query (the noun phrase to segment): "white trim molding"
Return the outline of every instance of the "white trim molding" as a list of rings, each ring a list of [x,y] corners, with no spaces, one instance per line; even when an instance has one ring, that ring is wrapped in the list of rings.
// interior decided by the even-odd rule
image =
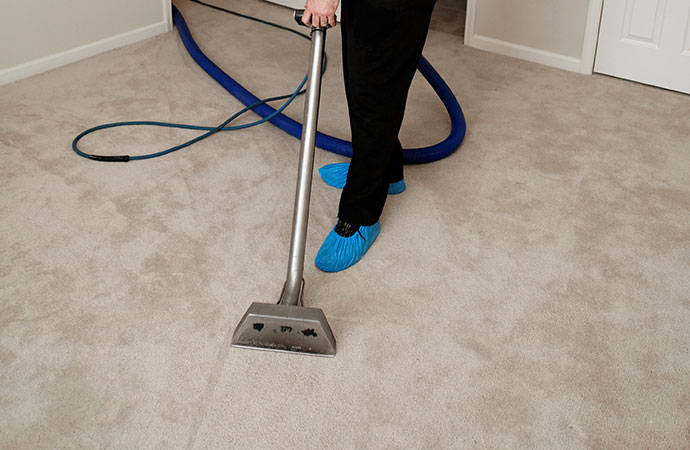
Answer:
[[[166,31],[171,31],[173,28],[172,5],[172,0],[162,0],[163,4],[163,13],[164,21],[166,25]]]
[[[599,33],[603,4],[603,0],[590,0],[585,31],[581,67],[580,72],[584,74],[592,74],[593,72]]]
[[[13,67],[0,70],[0,86],[15,81],[31,76],[74,62],[123,46],[153,37],[167,31],[173,22],[163,21],[111,37],[41,58]]]
[[[466,9],[464,43],[465,45],[473,47],[474,28],[474,24],[476,19],[476,0],[468,0]]]
[[[521,59],[562,69],[570,71],[579,72],[581,67],[581,59],[567,56],[535,48],[509,42],[479,35],[473,35],[468,43],[466,39],[466,45],[491,52]]]

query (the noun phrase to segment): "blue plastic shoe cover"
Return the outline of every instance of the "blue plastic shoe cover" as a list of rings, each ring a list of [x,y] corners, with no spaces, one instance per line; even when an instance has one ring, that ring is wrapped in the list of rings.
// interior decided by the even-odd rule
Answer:
[[[323,181],[330,186],[341,189],[345,187],[350,164],[348,161],[343,163],[337,163],[325,165],[319,169],[319,173]],[[394,195],[402,193],[406,188],[404,179],[397,182],[391,183],[389,187],[389,194]]]
[[[394,183],[390,183],[389,188],[388,194],[391,195],[396,195],[401,193],[406,190],[406,185],[404,179]]]
[[[350,163],[348,162],[341,163],[329,164],[324,166],[319,169],[319,173],[323,181],[330,186],[341,189],[345,186]]]
[[[338,272],[346,269],[357,263],[364,255],[377,237],[380,231],[380,221],[370,226],[360,226],[359,231],[348,237],[339,236],[335,231],[335,227],[331,230],[318,252],[315,261],[315,265],[324,272]]]

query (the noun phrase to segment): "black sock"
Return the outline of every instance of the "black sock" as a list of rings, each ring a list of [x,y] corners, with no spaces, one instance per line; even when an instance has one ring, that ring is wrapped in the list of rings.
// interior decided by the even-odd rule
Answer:
[[[335,231],[339,236],[346,237],[351,237],[359,230],[359,226],[355,226],[348,223],[339,220],[335,227]]]

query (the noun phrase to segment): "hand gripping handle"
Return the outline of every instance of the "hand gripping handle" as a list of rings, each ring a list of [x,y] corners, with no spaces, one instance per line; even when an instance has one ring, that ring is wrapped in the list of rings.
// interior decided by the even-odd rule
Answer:
[[[304,15],[305,10],[303,9],[296,9],[298,10],[294,10],[294,12],[293,16],[298,25],[304,26],[308,26],[302,22],[302,19]],[[329,25],[326,27],[317,27],[311,26],[312,29],[327,29],[332,27]],[[337,16],[336,19],[337,21]]]

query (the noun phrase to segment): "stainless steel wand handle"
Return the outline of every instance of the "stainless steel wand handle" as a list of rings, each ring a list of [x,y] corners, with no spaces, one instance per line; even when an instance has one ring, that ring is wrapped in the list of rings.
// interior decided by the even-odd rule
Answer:
[[[322,66],[325,44],[326,28],[312,28],[312,41],[307,89],[305,102],[304,117],[294,211],[287,277],[279,304],[297,305],[301,299],[306,241],[313,170],[321,85]]]

